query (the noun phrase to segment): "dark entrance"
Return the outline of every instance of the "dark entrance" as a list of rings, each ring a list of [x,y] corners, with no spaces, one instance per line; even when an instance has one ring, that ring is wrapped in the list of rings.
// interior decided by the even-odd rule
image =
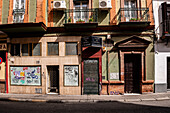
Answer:
[[[83,89],[84,94],[98,94],[99,92],[99,64],[98,59],[88,59],[84,60],[84,83],[83,87],[84,85],[84,91]]]
[[[2,62],[0,65],[0,93],[5,93],[5,79],[6,75],[5,77],[6,73],[6,51],[0,51],[0,56],[2,59],[1,63]],[[1,59],[0,58],[0,60],[1,60]]]
[[[141,54],[125,54],[124,57],[125,74],[125,93],[140,93],[140,89],[141,75]]]
[[[49,92],[58,93],[59,93],[59,66],[48,66],[47,69],[48,69],[49,81],[49,87],[48,88]]]
[[[167,89],[170,89],[170,58],[167,58]]]

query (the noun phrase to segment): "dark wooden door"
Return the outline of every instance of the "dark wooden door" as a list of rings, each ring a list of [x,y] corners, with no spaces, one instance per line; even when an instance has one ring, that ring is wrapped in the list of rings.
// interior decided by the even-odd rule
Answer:
[[[170,58],[167,58],[167,89],[170,89]]]
[[[84,72],[83,70],[84,74],[84,81],[83,85],[84,83],[83,87],[84,85],[83,93],[86,94],[98,94],[99,92],[99,64],[97,59],[88,59],[84,60]]]
[[[49,90],[49,92],[59,93],[59,66],[48,66],[49,81],[50,83],[48,88]]]
[[[125,54],[124,58],[125,72],[125,93],[140,93],[140,89],[141,75],[141,54]]]

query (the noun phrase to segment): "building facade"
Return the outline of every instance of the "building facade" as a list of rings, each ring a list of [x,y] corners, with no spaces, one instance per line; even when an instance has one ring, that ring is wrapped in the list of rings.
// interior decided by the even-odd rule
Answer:
[[[170,55],[169,51],[170,49],[168,45],[169,45],[170,29],[170,3],[168,0],[160,1],[153,0],[154,17],[155,19],[155,32],[157,39],[156,37],[155,46],[155,92],[167,92],[170,88],[170,82],[169,65],[169,59]]]
[[[153,92],[154,74],[154,48],[153,44],[154,36],[154,23],[152,11],[152,0],[71,0],[0,0],[1,5],[0,6],[0,30],[7,35],[1,38],[6,41],[1,43],[6,45],[7,49],[0,54],[1,58],[6,59],[2,67],[7,72],[0,75],[3,75],[4,84],[6,92],[12,93],[35,94],[48,94],[53,93],[63,95],[76,95],[91,94],[108,95],[130,93],[136,93]]]

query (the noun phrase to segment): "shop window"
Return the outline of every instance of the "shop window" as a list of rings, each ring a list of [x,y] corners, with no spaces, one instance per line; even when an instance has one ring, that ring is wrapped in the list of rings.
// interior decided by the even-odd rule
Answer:
[[[77,42],[66,42],[66,55],[77,55],[78,53],[78,46]]]
[[[64,86],[78,86],[79,82],[79,66],[77,65],[65,65],[64,68]]]
[[[58,42],[49,42],[47,43],[48,47],[48,55],[59,55],[59,47]]]
[[[12,44],[11,47],[11,55],[14,56],[20,56],[20,44]]]

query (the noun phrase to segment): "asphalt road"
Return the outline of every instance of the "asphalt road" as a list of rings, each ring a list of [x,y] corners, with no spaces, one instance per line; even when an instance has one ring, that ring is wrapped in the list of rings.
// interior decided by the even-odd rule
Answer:
[[[14,102],[0,101],[0,113],[170,113],[170,100],[165,100],[167,101],[154,101],[136,102],[131,103],[121,102],[107,102],[89,103],[41,103],[23,102]]]

